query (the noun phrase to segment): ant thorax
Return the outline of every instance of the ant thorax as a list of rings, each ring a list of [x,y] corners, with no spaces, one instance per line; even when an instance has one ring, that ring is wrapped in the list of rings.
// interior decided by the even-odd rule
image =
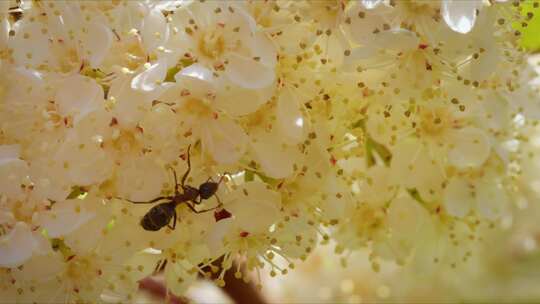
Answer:
[[[183,193],[177,196],[178,198],[179,199],[183,201],[190,200],[195,200],[199,195],[199,191],[197,188],[187,185],[183,186],[182,187]],[[176,197],[175,200],[177,200]]]

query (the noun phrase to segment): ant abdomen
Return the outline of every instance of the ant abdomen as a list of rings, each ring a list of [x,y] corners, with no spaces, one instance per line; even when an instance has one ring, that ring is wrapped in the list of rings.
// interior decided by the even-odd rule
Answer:
[[[151,208],[145,215],[141,220],[140,224],[145,230],[152,231],[157,231],[166,226],[167,226],[175,214],[175,210],[176,204],[171,202],[159,204]]]

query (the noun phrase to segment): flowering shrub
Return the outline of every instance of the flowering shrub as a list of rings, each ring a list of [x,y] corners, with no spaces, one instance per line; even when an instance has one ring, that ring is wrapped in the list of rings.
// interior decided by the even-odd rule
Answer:
[[[0,299],[10,302],[130,301],[137,290],[137,282],[162,268],[168,289],[180,296],[198,276],[215,272],[217,285],[224,285],[224,272],[237,264],[258,275],[262,269],[273,276],[287,273],[319,244],[333,240],[345,266],[350,253],[367,248],[373,270],[385,259],[402,265],[413,262],[427,267],[453,267],[472,258],[484,232],[510,221],[515,206],[538,198],[538,125],[540,105],[536,75],[519,43],[520,33],[512,24],[527,24],[534,16],[522,13],[520,1],[315,0],[311,1],[201,1],[179,0],[163,2],[135,1],[0,1]],[[204,200],[175,203],[175,222],[157,231],[144,230],[140,222],[156,204],[132,204],[175,195],[175,171],[181,177],[188,168],[188,157],[192,168],[184,183],[195,188],[208,180],[221,181],[215,195]],[[237,269],[235,274],[247,281],[254,279]]]

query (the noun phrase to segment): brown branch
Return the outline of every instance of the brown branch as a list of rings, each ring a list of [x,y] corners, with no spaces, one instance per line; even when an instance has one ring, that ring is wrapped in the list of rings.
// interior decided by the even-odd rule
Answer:
[[[220,288],[226,294],[237,304],[242,304],[246,303],[253,304],[266,304],[266,302],[254,284],[250,282],[246,283],[243,279],[236,278],[234,274],[237,268],[235,265],[226,271],[223,278],[225,282],[225,286]],[[139,288],[160,299],[168,299],[168,303],[175,304],[186,304],[190,302],[187,298],[176,296],[167,290],[167,288],[164,282],[153,280],[151,276],[139,281]],[[210,266],[203,268],[204,272],[213,274],[208,279],[213,280],[217,279],[219,272],[212,272]],[[223,260],[219,259],[214,262],[214,266],[220,265]],[[245,270],[241,268],[242,276],[246,276]],[[201,275],[200,278],[204,278]]]
[[[235,277],[235,269],[237,269],[236,263],[225,272],[223,279],[225,282],[225,286],[221,287],[222,291],[226,294],[237,304],[249,303],[250,304],[266,304],[266,302],[257,288],[251,281],[247,283],[241,278],[239,279]],[[220,271],[212,271],[211,267],[209,266],[202,269],[205,273],[209,273],[212,275],[208,279],[214,280],[218,278]],[[222,262],[222,257],[213,263],[213,266],[219,269]],[[244,277],[248,275],[243,267],[241,267],[242,277]]]
[[[246,283],[241,279],[237,279],[234,275],[234,271],[232,270],[236,268],[234,266],[226,272],[224,278],[226,284],[222,289],[229,297],[233,299],[235,303],[240,304],[248,303],[253,304],[266,304],[261,294],[253,283]],[[244,276],[248,274],[243,273]]]
[[[189,302],[187,299],[176,296],[168,291],[164,283],[155,280],[150,277],[145,278],[139,281],[139,288],[147,292],[151,295],[157,298],[163,299],[167,299],[169,304],[188,304]]]

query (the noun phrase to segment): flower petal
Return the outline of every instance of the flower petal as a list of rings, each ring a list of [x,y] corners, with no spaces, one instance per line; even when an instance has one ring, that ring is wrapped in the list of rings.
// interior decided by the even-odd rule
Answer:
[[[118,123],[125,128],[134,128],[137,124],[151,107],[151,101],[155,99],[162,93],[161,89],[165,90],[166,86],[162,86],[158,89],[149,92],[144,90],[134,89],[129,85],[132,84],[134,79],[126,76],[124,77],[120,76],[119,78],[113,81],[109,90],[109,100],[114,100],[113,116],[118,119]],[[138,84],[142,84],[139,80]]]
[[[181,8],[189,6],[194,0],[172,0],[168,1],[157,2],[153,4],[155,9],[162,11],[174,11]]]
[[[367,9],[372,9],[376,7],[377,6],[382,3],[382,0],[361,0],[362,5]]]
[[[276,113],[278,128],[286,141],[290,144],[295,144],[300,142],[303,138],[304,132],[304,119],[298,101],[292,93],[290,89],[284,89],[280,94],[277,104]]]
[[[445,188],[444,193],[443,204],[447,213],[453,216],[460,218],[464,218],[475,205],[473,193],[471,193],[471,185],[466,180],[459,178],[453,178]]]
[[[84,206],[84,202],[81,200],[75,199],[73,200],[69,200],[57,202],[53,205],[51,210],[41,213],[37,217],[36,222],[47,231],[48,236],[55,238],[63,236],[68,234],[75,230],[90,220],[95,216],[95,213],[87,211]]]
[[[40,255],[35,254],[28,260],[24,263],[24,267],[13,269],[13,275],[15,279],[28,282],[36,279],[41,282],[47,281],[55,278],[55,276],[60,274],[64,269],[65,271],[66,264],[62,255],[59,251],[54,251],[50,250],[50,245],[49,241],[46,241],[47,247],[49,247],[50,252],[46,254]]]
[[[393,200],[387,212],[388,220],[388,224],[392,230],[392,236],[402,240],[412,241],[416,239],[417,241],[417,234],[422,228],[423,224],[429,217],[429,213],[417,202],[409,196],[401,197]]]
[[[14,58],[17,64],[23,66],[37,66],[43,63],[48,59],[50,52],[48,36],[43,31],[43,25],[38,22],[25,22],[23,20],[16,32],[15,37],[11,40],[12,44]]]
[[[15,159],[19,158],[20,152],[20,145],[0,145],[0,166],[5,160]]]
[[[210,82],[212,81],[214,77],[213,78],[212,71],[211,71],[202,65],[197,63],[195,63],[179,71],[175,76],[175,81],[180,82],[183,78],[188,77],[195,78],[203,81]]]
[[[477,167],[483,164],[489,156],[491,152],[491,145],[488,137],[485,132],[477,128],[471,127],[466,128],[453,132],[448,154],[449,162],[459,168]]]
[[[61,86],[57,92],[55,101],[58,105],[60,114],[66,116],[68,115],[75,116],[80,113],[84,112],[85,108],[91,108],[99,106],[104,97],[104,93],[102,87],[96,83],[94,79],[75,74],[62,81]]]
[[[357,1],[357,5],[351,6],[346,12],[346,18],[350,20],[350,24],[344,23],[343,28],[350,38],[356,43],[364,46],[373,45],[373,37],[377,34],[373,32],[376,29],[382,30],[386,21],[383,17],[385,14],[386,7],[382,5],[373,8],[373,11],[368,10]],[[358,17],[362,15],[362,19]]]
[[[256,156],[258,162],[260,163],[263,170],[269,177],[276,178],[284,178],[293,173],[293,165],[296,159],[295,149],[287,146],[283,144],[280,137],[274,134],[263,132],[259,132],[252,135],[252,142],[251,144]]]
[[[393,30],[383,31],[375,35],[375,38],[373,42],[376,46],[382,49],[387,49],[398,52],[406,50],[412,50],[417,48],[420,40],[414,32],[403,29],[391,29]]]
[[[504,212],[509,203],[507,194],[503,186],[499,181],[489,178],[484,178],[476,184],[476,210],[480,216],[492,220],[499,218]]]
[[[196,63],[185,68],[180,71],[175,75],[175,79],[179,87],[180,88],[172,88],[173,91],[179,89],[181,90],[180,94],[184,90],[188,90],[191,96],[203,99],[207,99],[209,95],[214,95],[215,90],[214,85],[214,78],[211,71],[201,65]],[[179,96],[171,96],[175,103],[177,101]]]
[[[21,185],[28,174],[28,166],[26,162],[18,158],[18,146],[14,145],[0,145],[0,192],[10,198],[19,198],[23,193]]]
[[[167,66],[166,61],[163,59],[158,61],[152,65],[146,70],[134,77],[131,83],[131,88],[135,90],[143,91],[147,92],[155,90],[164,80],[167,72]]]
[[[361,188],[362,201],[364,201],[371,206],[380,207],[389,202],[395,196],[397,188],[390,178],[389,179],[391,172],[388,167],[380,165],[370,167],[366,171],[366,179],[364,184]]]
[[[404,140],[392,149],[391,171],[393,180],[396,184],[400,184],[408,188],[415,188],[423,199],[429,201],[436,199],[442,190],[442,185],[445,179],[443,174],[441,161],[436,159],[429,153],[428,148],[424,146],[420,141],[412,140]]]
[[[90,67],[94,68],[99,67],[105,57],[108,53],[112,45],[113,35],[109,28],[102,23],[92,22],[81,32],[81,44],[82,50],[81,58],[85,58],[89,62]]]
[[[165,17],[160,9],[154,7],[142,21],[142,26],[140,31],[143,45],[148,53],[157,47],[163,44],[168,40],[169,34],[169,28],[167,23]]]
[[[0,21],[0,49],[3,49],[7,47],[8,41],[9,36],[10,26],[9,22],[7,18],[2,18]]]
[[[187,290],[193,283],[197,279],[198,271],[192,271],[196,267],[185,260],[177,259],[169,263],[165,269],[164,275],[167,288],[169,290],[174,294],[179,295],[183,295]]]
[[[476,10],[481,7],[482,3],[478,0],[442,0],[441,9],[441,13],[443,17],[448,26],[453,30],[460,33],[465,34],[471,31],[475,23],[476,19]]]
[[[260,32],[255,34],[253,39],[247,39],[251,44],[252,57],[260,57],[260,62],[269,67],[274,67],[277,62],[277,53],[274,45],[270,39],[264,33]]]
[[[65,141],[61,146],[54,158],[65,167],[66,178],[70,183],[78,185],[87,185],[98,184],[104,181],[112,175],[113,171],[113,160],[107,152],[101,146],[102,141],[98,139],[88,138],[81,138],[74,136]]]
[[[263,89],[256,90],[248,89],[236,86],[227,79],[221,77],[216,83],[216,90],[220,93],[216,95],[214,102],[215,107],[225,112],[230,115],[239,116],[249,114],[254,112],[260,108],[264,104],[270,100],[275,90],[275,86],[269,86]]]
[[[12,230],[7,234],[0,237],[0,267],[16,267],[22,264],[31,257],[36,246],[36,241],[34,240],[34,236],[29,226],[22,222],[18,222]]]
[[[273,67],[269,67],[259,62],[252,58],[247,58],[233,53],[229,55],[228,62],[225,72],[228,78],[234,83],[244,88],[251,89],[260,89],[272,85],[275,79],[275,72]]]
[[[163,185],[167,180],[166,174],[162,167],[158,165],[154,159],[150,157],[123,157],[121,166],[116,170],[116,181],[118,196],[128,199],[138,201],[143,201],[152,199],[159,196]]]
[[[244,184],[234,191],[226,198],[225,207],[233,214],[235,225],[243,231],[256,234],[268,232],[269,227],[279,219],[280,196],[278,193],[268,189],[265,184],[261,182],[253,181]]]
[[[239,126],[231,119],[222,115],[221,115],[216,119],[210,119],[206,121],[201,121],[202,128],[201,131],[201,136],[203,148],[206,151],[218,162],[224,164],[228,164],[233,163],[239,159],[245,152],[247,145],[247,137],[243,129]]]
[[[216,254],[220,253],[223,249],[223,240],[225,236],[229,233],[233,226],[234,220],[233,218],[228,218],[219,221],[215,223],[207,234],[206,243],[210,251]]]

